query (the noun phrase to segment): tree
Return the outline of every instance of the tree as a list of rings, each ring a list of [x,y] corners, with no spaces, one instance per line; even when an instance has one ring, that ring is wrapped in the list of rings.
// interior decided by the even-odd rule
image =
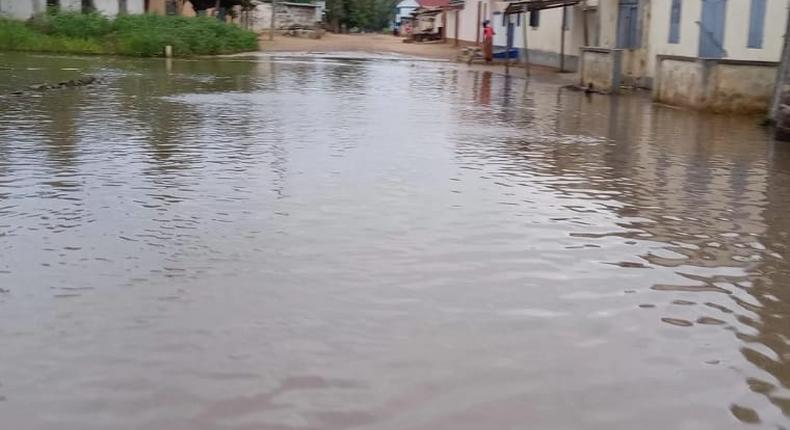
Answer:
[[[342,25],[348,28],[354,28],[365,31],[379,31],[388,27],[394,16],[394,8],[396,4],[395,0],[327,0],[327,19],[331,29],[335,31],[340,31]]]

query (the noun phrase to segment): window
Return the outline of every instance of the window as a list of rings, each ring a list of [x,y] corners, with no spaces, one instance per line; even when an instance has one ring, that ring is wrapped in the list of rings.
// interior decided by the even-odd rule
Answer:
[[[676,44],[680,42],[680,31],[681,9],[681,0],[672,0],[671,7],[670,22],[669,37],[668,42]]]
[[[750,16],[747,48],[762,49],[763,45],[763,38],[766,9],[766,0],[751,0]]]
[[[619,0],[619,6],[617,40],[616,47],[622,49],[634,49],[639,48],[641,44],[639,35],[640,31],[639,12],[639,4],[638,0]]]
[[[534,28],[538,28],[539,27],[540,19],[540,11],[538,10],[534,10],[530,12],[529,22],[529,26]]]

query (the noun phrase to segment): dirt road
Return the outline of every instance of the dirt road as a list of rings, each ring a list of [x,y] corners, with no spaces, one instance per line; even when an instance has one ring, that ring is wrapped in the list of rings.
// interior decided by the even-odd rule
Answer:
[[[459,48],[454,47],[452,43],[404,43],[402,38],[384,34],[357,34],[351,35],[327,33],[323,38],[316,40],[312,39],[281,36],[275,37],[275,41],[269,41],[266,36],[262,37],[260,44],[261,51],[268,52],[355,52],[380,53],[390,53],[436,59],[454,60],[459,52]]]
[[[461,47],[455,47],[453,43],[404,43],[402,38],[386,34],[341,34],[327,33],[320,39],[313,39],[283,36],[277,36],[274,41],[269,41],[265,35],[260,38],[260,51],[266,53],[343,53],[352,52],[374,54],[392,54],[446,61],[455,61],[460,51]],[[559,74],[556,69],[544,66],[532,65],[531,70],[532,76],[548,82],[555,82],[563,85],[576,82],[573,74]],[[486,71],[501,74],[505,74],[505,67],[502,63],[491,65],[478,64],[468,65],[463,64],[464,69]],[[524,76],[525,70],[520,67],[514,67],[511,73],[515,76]]]

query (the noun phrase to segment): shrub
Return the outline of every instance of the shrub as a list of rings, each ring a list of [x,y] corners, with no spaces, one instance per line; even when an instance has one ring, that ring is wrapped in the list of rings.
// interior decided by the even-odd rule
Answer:
[[[111,53],[138,56],[162,56],[165,45],[171,45],[176,56],[206,55],[239,52],[257,49],[257,36],[253,32],[206,17],[191,18],[174,16],[142,15],[127,15],[111,20],[99,14],[59,13],[48,13],[36,17],[26,23],[0,18],[0,49],[64,52],[75,53]]]

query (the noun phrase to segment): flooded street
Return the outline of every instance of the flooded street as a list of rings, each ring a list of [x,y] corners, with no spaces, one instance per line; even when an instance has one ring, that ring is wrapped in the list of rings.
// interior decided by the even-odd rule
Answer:
[[[790,429],[790,145],[775,144],[754,119],[712,116],[656,106],[644,95],[613,97],[570,92],[553,84],[515,79],[445,63],[305,57],[177,61],[0,54],[0,318],[0,429],[50,430],[533,429]],[[71,79],[84,73],[104,77],[98,85],[11,97],[10,92],[37,82]]]

